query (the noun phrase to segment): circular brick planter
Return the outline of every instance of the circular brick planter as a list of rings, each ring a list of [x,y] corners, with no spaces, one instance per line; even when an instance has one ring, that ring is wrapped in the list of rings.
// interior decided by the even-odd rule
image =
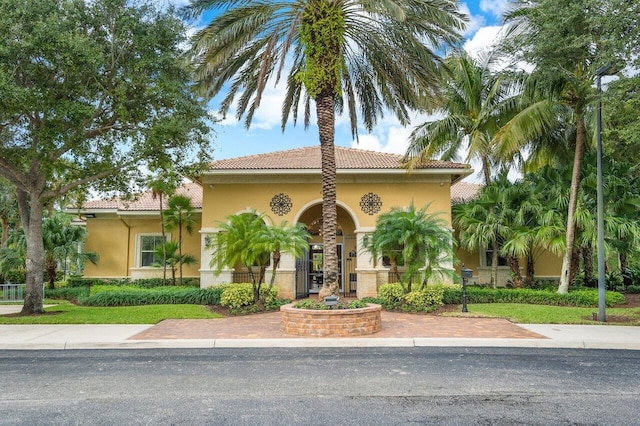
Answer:
[[[293,308],[293,304],[281,306],[281,319],[284,334],[309,337],[355,337],[373,334],[381,330],[381,306],[376,304],[367,304],[366,308],[348,309],[314,310]]]

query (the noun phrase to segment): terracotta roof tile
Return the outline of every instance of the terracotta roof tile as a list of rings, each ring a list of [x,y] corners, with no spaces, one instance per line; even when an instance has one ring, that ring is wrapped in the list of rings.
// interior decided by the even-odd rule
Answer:
[[[158,211],[160,208],[160,202],[159,198],[153,199],[152,192],[148,191],[140,194],[132,200],[124,200],[119,197],[110,199],[94,200],[83,203],[83,209],[115,209],[123,211]],[[186,183],[176,189],[176,194],[190,197],[192,206],[197,209],[202,209],[202,187],[194,183]],[[163,197],[163,202],[165,209],[168,197]]]
[[[293,169],[308,170],[321,168],[320,146],[302,148],[221,160],[212,163],[212,171],[221,170],[274,170]],[[402,155],[370,151],[336,146],[336,169],[403,169]],[[466,164],[432,160],[420,167],[422,169],[435,168],[464,169],[468,167]]]
[[[471,183],[460,181],[451,186],[451,203],[454,204],[462,203],[470,201],[476,198],[483,185],[479,184]]]

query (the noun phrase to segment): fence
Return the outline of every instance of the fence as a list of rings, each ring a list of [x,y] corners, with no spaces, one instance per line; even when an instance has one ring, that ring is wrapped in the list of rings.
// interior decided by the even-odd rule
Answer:
[[[16,284],[7,283],[3,284],[0,284],[0,287],[2,291],[2,299],[1,297],[0,302],[20,302],[24,301],[24,296],[26,293],[26,284]],[[44,284],[43,286],[43,299],[44,297]]]

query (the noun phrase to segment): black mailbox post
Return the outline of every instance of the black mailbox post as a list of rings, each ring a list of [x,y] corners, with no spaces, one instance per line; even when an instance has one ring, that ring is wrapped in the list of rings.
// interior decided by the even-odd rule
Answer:
[[[462,281],[462,312],[468,312],[467,307],[467,302],[466,287],[468,279],[473,277],[473,270],[466,268],[464,264],[463,264],[461,269]]]

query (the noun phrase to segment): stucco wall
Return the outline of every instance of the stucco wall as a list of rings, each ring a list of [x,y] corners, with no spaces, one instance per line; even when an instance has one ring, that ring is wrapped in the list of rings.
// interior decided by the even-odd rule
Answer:
[[[98,265],[87,264],[84,275],[88,277],[122,277],[131,276],[135,278],[150,277],[162,277],[162,269],[151,267],[139,268],[138,246],[139,236],[146,234],[161,234],[161,229],[159,216],[129,217],[118,217],[99,214],[97,218],[87,219],[87,238],[86,251],[96,251],[99,255]],[[183,270],[183,277],[198,277],[200,265],[200,237],[198,230],[202,227],[199,213],[191,236],[183,229],[183,253],[189,254],[195,257],[198,262],[194,265],[184,265]],[[169,234],[171,240],[176,241],[178,237],[178,231],[174,230]]]

